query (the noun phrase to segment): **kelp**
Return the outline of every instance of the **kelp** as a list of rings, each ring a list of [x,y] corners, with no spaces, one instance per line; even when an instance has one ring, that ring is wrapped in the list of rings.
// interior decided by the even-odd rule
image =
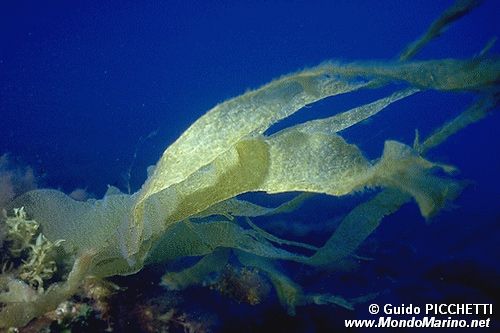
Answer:
[[[316,250],[310,257],[291,257],[287,259],[324,269],[333,269],[341,267],[348,260],[353,258],[356,250],[363,242],[380,224],[384,217],[396,212],[402,206],[411,200],[411,196],[393,188],[383,190],[367,201],[358,205],[342,219],[340,224],[330,238],[318,249],[294,242],[285,244]],[[301,287],[278,269],[268,256],[256,256],[237,249],[235,253],[242,264],[257,268],[268,276],[275,288],[280,301],[290,314],[294,313],[297,306],[309,304],[329,304],[336,305],[346,308],[351,308],[357,303],[367,301],[376,295],[368,295],[349,300],[330,294],[304,294]],[[463,128],[484,118],[498,103],[498,96],[492,95],[487,95],[481,97],[467,109],[438,129],[420,144],[416,140],[414,150],[426,153]],[[170,272],[164,275],[163,280],[164,285],[173,289],[182,289],[192,285],[202,284],[209,274],[220,271],[227,261],[227,251],[222,259],[218,250],[205,256],[193,266],[179,272]],[[273,236],[266,239],[280,245],[285,243]],[[170,239],[168,243],[173,247],[180,248]],[[190,242],[190,246],[195,246],[196,242]],[[203,238],[197,240],[203,243]],[[178,237],[185,239],[185,235]]]
[[[292,314],[298,304],[334,304],[350,309],[356,301],[332,295],[309,294],[277,268],[275,260],[286,260],[321,268],[333,267],[350,256],[380,223],[383,217],[396,211],[413,197],[427,220],[459,194],[464,184],[441,174],[452,173],[452,167],[426,160],[425,153],[461,129],[478,120],[497,105],[500,63],[497,57],[482,55],[468,60],[450,59],[410,61],[411,57],[450,23],[474,7],[475,1],[461,2],[442,16],[426,35],[408,47],[398,61],[359,62],[345,63],[332,61],[279,78],[264,86],[219,104],[193,123],[164,153],[140,190],[130,195],[111,189],[102,200],[76,201],[56,190],[35,190],[22,195],[11,203],[11,207],[25,207],[26,212],[42,226],[44,235],[51,241],[64,239],[63,247],[78,258],[67,282],[49,289],[43,294],[27,298],[16,292],[16,283],[5,283],[0,299],[5,305],[0,312],[0,327],[23,325],[32,318],[52,308],[75,290],[78,281],[91,274],[98,277],[132,274],[148,264],[190,256],[203,256],[197,264],[183,271],[166,273],[163,284],[177,290],[202,282],[206,276],[221,269],[227,261],[230,248],[242,264],[262,270],[272,282],[282,303]],[[388,139],[380,158],[373,161],[366,158],[357,145],[345,141],[340,132],[369,118],[396,102],[427,89],[476,93],[481,97],[476,104],[423,141],[416,139],[413,147]],[[361,192],[367,189],[381,188],[382,192],[351,210],[323,247],[285,240],[270,234],[250,221],[248,217],[269,216],[294,210],[313,193],[341,196]],[[326,98],[363,89],[376,89],[392,83],[402,83],[409,86],[386,97],[324,119],[315,119],[268,135],[267,130],[274,124],[311,104]],[[263,207],[235,197],[248,192],[282,193],[287,192],[305,193],[277,207]],[[241,222],[241,217],[246,217],[246,227]]]
[[[383,218],[397,211],[403,205],[411,200],[411,197],[393,189],[385,189],[366,202],[359,205],[346,215],[334,233],[323,246],[313,255],[309,259],[311,264],[325,266],[335,266],[343,260],[351,256],[362,243],[380,224]],[[451,120],[439,128],[420,144],[417,138],[414,144],[414,149],[421,154],[424,154],[431,150],[462,129],[482,119],[494,108],[498,105],[499,99],[499,95],[488,95],[482,96],[469,107],[455,118]]]
[[[422,89],[432,89],[446,91],[474,91],[483,90],[497,84],[499,80],[500,63],[497,57],[480,57],[468,60],[456,59],[428,60],[427,61],[385,62],[331,63],[331,69],[332,73],[349,77],[368,80],[369,79],[388,80],[405,82],[415,87]]]
[[[418,53],[428,42],[437,37],[452,23],[467,14],[482,3],[482,0],[458,0],[443,13],[438,19],[433,22],[423,36],[408,45],[406,49],[402,52],[399,58],[402,61],[408,60]]]

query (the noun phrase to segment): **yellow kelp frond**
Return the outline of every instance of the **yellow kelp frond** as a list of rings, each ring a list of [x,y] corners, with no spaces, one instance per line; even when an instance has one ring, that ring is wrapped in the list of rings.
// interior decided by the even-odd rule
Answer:
[[[176,142],[167,149],[158,163],[152,176],[141,191],[142,196],[146,197],[160,190],[182,181],[202,167],[208,164],[242,139],[249,135],[262,133],[273,124],[291,115],[306,105],[310,104],[327,97],[352,91],[363,87],[364,83],[348,80],[340,80],[331,75],[331,65],[321,65],[314,68],[280,78],[258,89],[227,101],[216,106],[200,118],[183,133]]]
[[[214,161],[209,167],[197,173],[187,181],[175,186],[179,204],[172,220],[180,220],[196,214],[219,202],[239,194],[251,191],[265,191],[269,193],[300,191],[323,193],[334,195],[344,195],[367,186],[382,185],[395,186],[395,183],[384,179],[389,177],[383,173],[383,167],[373,168],[370,162],[365,159],[360,151],[355,145],[349,144],[338,135],[328,135],[320,133],[303,133],[297,129],[280,133],[268,138],[258,138],[242,141],[233,149]]]
[[[143,202],[153,195],[185,180],[195,172],[207,165],[230,149],[245,137],[261,133],[278,121],[291,115],[305,106],[327,97],[352,91],[363,87],[366,83],[349,80],[339,80],[331,74],[331,66],[327,65],[320,66],[278,79],[258,89],[227,101],[216,106],[200,118],[183,133],[165,152],[156,166],[153,174],[144,185],[139,194],[139,198],[134,209],[134,223],[128,226],[129,230],[127,234],[128,252],[130,256],[136,253],[145,237],[143,233],[145,208]]]
[[[420,91],[415,88],[410,88],[404,90],[398,91],[389,96],[335,115],[329,118],[312,120],[295,126],[289,127],[273,135],[275,136],[293,130],[297,130],[304,133],[320,133],[331,134],[339,132],[357,124],[375,115],[393,103],[397,101],[410,96]]]
[[[452,182],[432,176],[429,171],[437,165],[422,158],[408,146],[389,141],[380,162],[373,166],[363,155],[356,145],[349,144],[335,133],[325,134],[320,132],[304,133],[299,126],[291,130],[280,132],[270,137],[258,137],[241,141],[225,153],[184,181],[154,195],[144,202],[149,216],[161,210],[161,204],[151,204],[155,201],[168,203],[167,197],[174,193],[177,204],[176,211],[167,218],[167,223],[182,220],[201,213],[218,203],[242,193],[254,191],[264,191],[268,193],[277,193],[295,191],[322,193],[338,196],[348,194],[368,186],[394,187],[414,196],[420,206],[424,216],[429,216],[442,207],[446,200],[458,193],[459,187]],[[151,223],[163,223],[150,217],[144,220]],[[210,243],[211,230],[202,236]],[[212,246],[228,246],[216,241]],[[166,233],[173,233],[176,229],[172,226]],[[210,250],[209,246],[205,251],[197,254],[207,254]],[[224,222],[218,222],[221,228]]]
[[[128,220],[134,197],[126,194],[111,194],[100,200],[77,201],[59,191],[45,189],[27,192],[14,200],[10,205],[14,206],[23,205],[31,218],[35,219],[42,227],[43,233],[49,241],[55,242],[61,239],[66,240],[60,244],[66,252],[78,256],[89,251],[95,252],[92,261],[92,272],[100,276],[106,276],[120,274],[129,274],[142,268],[143,261],[132,263],[124,259],[120,247],[123,243],[119,229],[120,225]]]
[[[426,160],[410,147],[395,141],[386,141],[383,155],[379,162],[373,166],[364,158],[356,146],[347,144],[340,136],[316,134],[307,135],[297,131],[291,131],[269,139],[270,165],[268,174],[264,182],[259,189],[270,193],[301,190],[336,195],[344,195],[368,186],[380,186],[396,188],[413,196],[419,205],[422,215],[428,217],[435,213],[444,205],[447,200],[451,200],[461,191],[461,186],[453,181],[431,175],[434,168],[442,166]],[[448,171],[448,167],[443,170]]]
[[[266,139],[269,145],[269,169],[262,183],[255,189],[239,187],[240,191],[261,190],[272,192],[281,192],[302,190],[337,195],[346,194],[366,186],[383,186],[399,189],[393,195],[399,196],[406,201],[406,193],[412,195],[418,203],[423,215],[429,217],[460,192],[461,186],[453,181],[433,176],[432,172],[438,165],[426,160],[410,147],[394,141],[387,141],[382,158],[373,166],[364,159],[356,146],[348,144],[338,136],[334,135],[329,136],[320,134],[308,135],[295,130]],[[250,239],[241,238],[246,231],[229,222],[190,223],[191,231],[184,227],[186,234],[181,237],[190,244],[179,247],[171,236],[161,242],[169,248],[160,250],[164,254],[189,255],[203,255],[220,246],[239,248],[247,252],[262,256],[277,258],[283,255],[277,248],[260,242],[241,246]],[[250,224],[262,237],[276,244],[297,245],[277,238]],[[166,234],[178,236],[183,233],[179,223]],[[290,260],[316,264],[318,259],[307,259],[290,256]],[[350,252],[360,243],[355,241],[351,247],[345,246],[346,253]],[[188,252],[176,253],[176,248],[189,248]],[[219,183],[224,189],[226,180],[221,176]],[[367,229],[361,238],[366,237],[371,231]],[[286,174],[279,171],[287,170]],[[198,241],[194,235],[199,235]],[[161,257],[161,253],[154,256]],[[239,167],[243,168],[244,162]],[[393,201],[392,196],[388,201]],[[370,216],[376,217],[377,213]],[[199,244],[195,249],[194,244]]]
[[[496,57],[482,57],[469,60],[447,59],[439,60],[400,62],[359,62],[346,64],[338,63],[332,63],[334,73],[349,78],[360,78],[380,80],[392,80],[403,81],[413,86],[423,89],[432,89],[448,91],[473,90],[484,90],[496,85],[500,82],[500,60]],[[378,88],[379,84],[374,86]]]
[[[434,21],[424,35],[407,46],[400,56],[400,60],[403,61],[410,59],[424,47],[428,42],[437,37],[452,23],[467,14],[479,5],[481,4],[482,0],[456,0],[456,2],[443,13],[438,19]]]
[[[21,201],[30,216],[43,226],[43,234],[51,240],[65,239],[63,246],[67,251],[79,253],[93,249],[103,249],[110,240],[116,241],[116,229],[125,217],[132,204],[132,198],[127,195],[110,195],[101,200],[77,201],[59,191],[46,189],[30,191],[16,199],[12,204],[14,205]]]
[[[152,242],[173,223],[201,213],[215,204],[249,191],[265,191],[269,193],[300,191],[344,195],[366,186],[366,171],[370,166],[356,146],[346,144],[342,138],[331,134],[350,126],[378,112],[391,103],[415,93],[415,89],[404,90],[386,98],[337,116],[304,124],[278,133],[268,138],[260,136],[269,126],[308,104],[329,96],[354,90],[368,85],[371,79],[378,83],[401,79],[419,87],[453,90],[485,89],[498,81],[500,63],[494,59],[477,59],[472,61],[447,60],[407,63],[366,63],[341,65],[330,63],[279,79],[259,89],[230,100],[215,107],[191,126],[176,142],[167,149],[150,177],[136,197],[131,214],[120,226],[121,247],[125,257],[132,263],[142,260],[140,253],[148,252],[147,243]]]
[[[293,253],[275,246],[254,230],[250,229],[245,229],[231,221],[217,221],[198,223],[187,221],[183,221],[172,226],[166,234],[158,241],[156,245],[151,251],[147,260],[148,263],[165,261],[187,256],[202,256],[211,253],[218,248],[223,247],[236,249],[264,257],[275,259],[280,259],[301,262],[307,261],[307,257]]]
[[[312,245],[307,244],[299,242],[283,239],[269,233],[263,229],[254,224],[249,218],[246,218],[245,220],[247,224],[261,236],[267,240],[276,244],[281,245],[285,245],[297,247],[315,251],[319,249],[318,248]]]
[[[235,147],[219,157],[207,167],[195,174],[186,181],[174,187],[176,191],[179,203],[175,214],[170,217],[173,221],[180,220],[198,213],[219,202],[243,193],[253,191],[264,191],[271,193],[298,191],[304,191],[326,193],[339,195],[348,193],[361,184],[356,177],[361,176],[370,166],[356,146],[347,143],[338,135],[310,134],[291,131],[268,138],[263,137],[240,141]],[[348,178],[352,175],[353,179]]]
[[[322,193],[333,195],[345,195],[363,186],[366,174],[370,167],[370,163],[366,160],[357,146],[348,143],[338,135],[329,135],[321,133],[304,133],[298,130],[293,130],[273,136],[265,140],[269,148],[269,166],[267,174],[261,185],[256,189],[272,193],[299,191]]]
[[[344,260],[352,255],[367,237],[379,226],[381,221],[384,217],[397,211],[405,203],[412,199],[409,195],[394,189],[385,189],[369,200],[357,206],[348,213],[344,218],[333,234],[324,245],[313,255],[308,259],[308,263],[312,265],[333,267],[332,268],[341,266]]]
[[[313,196],[313,193],[302,193],[274,208],[261,206],[247,201],[233,198],[214,204],[201,213],[194,216],[194,217],[199,218],[215,215],[221,215],[226,217],[231,220],[236,216],[243,217],[247,217],[268,216],[278,214],[291,212],[299,208],[304,201]]]
[[[407,90],[371,104],[340,115],[280,132],[269,138],[260,139],[258,135],[278,120],[296,111],[307,104],[328,96],[362,87],[364,83],[350,83],[358,77],[404,80],[419,87],[456,90],[486,88],[498,81],[500,63],[494,59],[478,59],[473,61],[447,60],[407,63],[325,65],[277,80],[255,91],[248,93],[217,106],[196,122],[171,146],[165,152],[154,172],[138,195],[131,217],[123,228],[124,249],[127,256],[131,258],[140,250],[142,244],[164,230],[169,224],[200,213],[215,204],[244,192],[260,190],[270,193],[289,191],[304,191],[343,195],[351,192],[365,185],[362,179],[351,178],[362,176],[361,169],[369,167],[357,147],[343,144],[343,138],[332,136],[329,132],[346,128],[376,113],[394,101],[412,94],[416,90]],[[318,156],[322,156],[330,163],[322,162]],[[310,132],[305,135],[300,128]],[[322,169],[315,174],[311,170]],[[283,183],[283,177],[289,179]]]
[[[96,259],[96,271],[101,275],[125,274],[140,270],[151,246],[165,233],[173,233],[171,226],[191,217],[196,217],[216,205],[245,192],[260,191],[271,193],[298,191],[343,195],[360,190],[367,186],[384,186],[395,187],[408,193],[415,197],[424,215],[428,216],[441,207],[447,198],[456,194],[458,189],[452,182],[439,179],[430,175],[428,171],[436,165],[422,159],[402,145],[391,144],[395,149],[387,150],[380,162],[374,166],[363,155],[357,146],[348,143],[335,132],[356,123],[376,113],[391,103],[414,93],[414,88],[397,93],[363,107],[357,108],[330,118],[309,122],[267,137],[260,135],[242,139],[182,181],[144,197],[139,193],[131,196],[123,194],[110,194],[103,199],[78,202],[57,191],[45,190],[29,192],[18,199],[41,224],[50,240],[65,239],[65,249],[79,253],[93,249],[99,249]],[[218,246],[228,246],[216,242],[202,251],[186,252],[170,250],[169,258],[175,258],[175,253],[182,255],[197,255],[206,254]],[[138,199],[143,213],[139,216],[135,215]],[[240,209],[258,209],[237,203]],[[255,215],[272,212],[259,209]],[[222,221],[220,228],[226,227]]]
[[[431,174],[434,168],[438,167],[446,171],[452,171],[453,169],[449,167],[443,167],[439,164],[433,163],[421,157],[415,150],[410,147],[395,141],[386,141],[382,158],[375,166],[373,181],[375,185],[383,185],[397,189],[414,197],[418,204],[422,215],[427,218],[436,213],[439,209],[443,207],[448,200],[452,200],[460,193],[462,186],[458,183],[454,181],[440,177],[434,176]]]
[[[356,146],[347,144],[341,137],[318,134],[306,134],[294,131],[268,139],[260,138],[240,141],[236,146],[220,156],[209,165],[196,173],[184,182],[171,187],[171,191],[161,191],[144,201],[145,207],[152,207],[145,211],[149,214],[145,224],[146,228],[150,224],[163,225],[164,219],[150,217],[153,212],[161,212],[161,206],[152,202],[168,202],[166,198],[174,191],[177,204],[176,211],[166,219],[167,223],[181,220],[200,213],[213,205],[242,193],[253,191],[266,191],[270,193],[297,191],[317,192],[338,195],[350,193],[353,189],[363,185],[362,178],[369,165]],[[283,169],[288,169],[288,173],[282,173]]]
[[[167,224],[172,222],[179,221],[202,212],[215,204],[236,196],[236,195],[256,189],[264,180],[268,171],[269,159],[269,149],[265,141],[261,137],[253,139],[242,140],[211,163],[194,174],[185,181],[171,187],[176,194],[177,200],[176,211],[166,218]],[[162,197],[166,191],[162,191],[152,197]]]

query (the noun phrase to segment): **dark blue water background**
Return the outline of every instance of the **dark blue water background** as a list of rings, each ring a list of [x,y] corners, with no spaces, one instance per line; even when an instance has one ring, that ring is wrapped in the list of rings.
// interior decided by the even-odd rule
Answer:
[[[0,3],[0,154],[8,152],[22,163],[33,167],[42,185],[68,191],[82,187],[97,197],[102,196],[108,183],[126,190],[126,174],[132,162],[131,189],[136,191],[145,179],[147,166],[155,163],[161,154],[192,122],[217,103],[263,84],[281,75],[330,59],[351,60],[394,59],[407,44],[422,33],[453,1],[358,1],[13,1]],[[319,288],[353,296],[364,292],[389,290],[379,301],[408,302],[444,301],[491,302],[498,287],[500,192],[498,173],[500,166],[498,130],[499,115],[495,114],[459,133],[430,154],[430,158],[459,166],[460,178],[474,181],[455,203],[457,207],[438,216],[431,225],[426,225],[414,205],[408,205],[385,221],[369,243],[376,247],[377,261],[342,281],[333,279],[339,286],[323,285]],[[380,156],[385,138],[395,139],[411,144],[417,127],[423,136],[464,109],[473,99],[473,95],[424,92],[395,104],[371,120],[343,133],[345,138],[361,147],[371,159]],[[480,52],[491,37],[499,35],[499,1],[490,0],[455,24],[443,35],[418,54],[417,59],[470,57]],[[333,114],[384,96],[390,89],[361,92],[323,101],[294,115],[285,125]],[[336,217],[335,207],[344,205],[357,197],[338,200],[319,198],[304,207],[305,212],[316,212],[314,224]],[[330,326],[332,307],[316,310],[320,319],[277,317],[298,330]],[[339,317],[367,317],[365,306],[352,313],[340,312]],[[307,214],[298,212],[296,217],[305,219]],[[321,242],[326,234],[310,240]]]

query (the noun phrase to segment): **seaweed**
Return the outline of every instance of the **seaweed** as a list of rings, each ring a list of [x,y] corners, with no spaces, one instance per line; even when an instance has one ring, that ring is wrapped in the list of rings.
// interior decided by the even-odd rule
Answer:
[[[145,265],[191,256],[201,256],[197,264],[179,272],[169,272],[161,279],[167,288],[180,289],[205,282],[208,274],[223,271],[232,252],[243,266],[254,268],[267,275],[284,307],[293,315],[297,306],[309,304],[330,304],[349,309],[372,296],[347,299],[337,295],[309,293],[280,270],[277,260],[284,260],[324,269],[341,265],[379,225],[384,218],[414,198],[424,219],[430,219],[459,194],[465,183],[452,178],[454,167],[427,160],[426,153],[466,126],[481,119],[498,105],[500,70],[499,57],[483,55],[467,59],[410,60],[420,49],[453,22],[476,6],[476,1],[462,2],[447,11],[422,38],[408,47],[398,61],[359,62],[345,63],[332,61],[279,78],[261,87],[217,105],[196,121],[166,150],[139,191],[133,194],[125,194],[111,188],[101,200],[77,201],[59,191],[47,189],[30,191],[12,201],[9,207],[25,207],[26,213],[42,227],[44,236],[39,238],[39,245],[61,246],[76,258],[66,281],[56,283],[38,293],[21,280],[0,276],[4,290],[0,295],[0,328],[24,325],[33,318],[55,308],[74,293],[88,276],[99,278],[136,273]],[[339,133],[380,112],[393,103],[428,89],[451,92],[469,92],[478,95],[478,102],[422,141],[417,137],[412,147],[393,140],[386,140],[380,159],[369,160],[357,145],[347,142]],[[321,247],[281,239],[256,226],[248,218],[284,213],[298,207],[303,200],[315,193],[342,196],[361,192],[367,189],[382,189],[374,197],[354,208],[342,221],[328,241]],[[273,124],[322,99],[363,89],[377,89],[392,83],[403,83],[407,88],[375,101],[324,119],[316,119],[268,135],[268,130]],[[306,193],[278,207],[262,207],[235,197],[248,192],[282,193],[295,192]],[[230,282],[241,289],[232,274]]]

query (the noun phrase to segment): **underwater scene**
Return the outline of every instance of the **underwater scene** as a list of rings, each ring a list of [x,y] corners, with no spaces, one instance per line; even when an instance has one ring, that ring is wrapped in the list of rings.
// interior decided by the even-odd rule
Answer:
[[[500,292],[500,141],[499,137],[500,61],[497,38],[500,34],[500,2],[493,0],[396,1],[145,1],[16,1],[0,3],[0,290],[0,332],[283,332],[460,331],[499,332],[500,326],[498,303]]]

